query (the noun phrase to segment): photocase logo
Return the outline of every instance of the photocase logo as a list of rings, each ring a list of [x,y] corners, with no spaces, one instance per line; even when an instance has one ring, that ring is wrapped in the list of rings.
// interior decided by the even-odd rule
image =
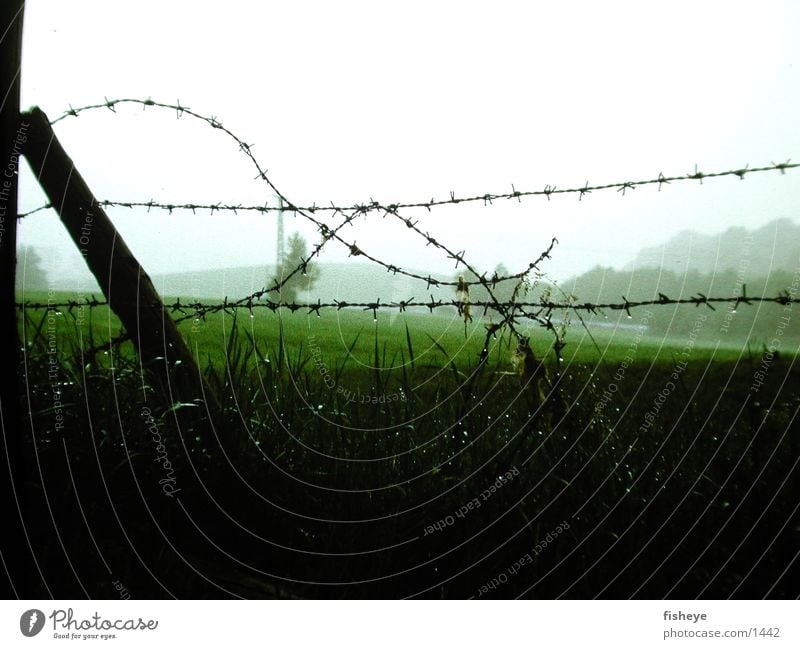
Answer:
[[[35,609],[30,609],[22,614],[20,621],[20,629],[23,635],[27,637],[32,637],[38,634],[42,629],[45,623],[45,615],[41,610]]]

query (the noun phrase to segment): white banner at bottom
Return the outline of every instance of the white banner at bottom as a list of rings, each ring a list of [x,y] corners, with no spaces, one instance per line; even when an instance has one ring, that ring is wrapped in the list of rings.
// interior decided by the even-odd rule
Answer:
[[[758,647],[800,647],[798,628],[800,603],[793,601],[440,601],[129,601],[3,601],[0,605],[0,647],[135,647],[160,648],[227,646],[237,649],[249,647],[331,647],[397,649],[438,646],[462,649],[497,647],[585,646],[614,648],[663,646]]]

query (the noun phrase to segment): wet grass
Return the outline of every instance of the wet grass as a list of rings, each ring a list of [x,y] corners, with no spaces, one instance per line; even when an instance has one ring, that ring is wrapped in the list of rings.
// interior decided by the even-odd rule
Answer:
[[[413,313],[395,317],[347,312],[317,316],[256,314],[254,318],[217,315],[185,332],[225,409],[210,436],[198,406],[169,407],[128,349],[86,356],[115,325],[99,308],[88,322],[67,313],[56,317],[56,374],[64,426],[56,426],[46,313],[28,312],[19,324],[26,340],[23,376],[29,475],[27,494],[30,512],[43,512],[31,525],[32,540],[62,597],[113,596],[112,579],[120,579],[135,597],[299,596],[304,597],[542,597],[785,596],[793,592],[786,568],[798,544],[796,509],[800,377],[791,354],[772,360],[756,393],[753,380],[765,360],[758,346],[719,349],[697,344],[683,369],[678,365],[687,339],[677,336],[667,344],[622,330],[572,328],[560,367],[539,330],[533,342],[549,371],[539,377],[546,401],[511,369],[509,340],[498,338],[486,367],[477,368],[483,325],[465,336],[463,322]],[[146,405],[153,414],[164,450],[175,469],[177,497],[165,496],[152,432],[141,411]],[[500,476],[513,468],[519,473],[483,498]],[[461,516],[454,514],[476,499],[480,504]],[[507,571],[539,546],[531,561]],[[554,537],[550,533],[567,520],[570,528]],[[57,528],[64,549],[52,542]]]

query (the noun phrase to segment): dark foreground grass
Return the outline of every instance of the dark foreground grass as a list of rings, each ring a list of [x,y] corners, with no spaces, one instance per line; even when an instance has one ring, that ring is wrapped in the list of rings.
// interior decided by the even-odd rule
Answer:
[[[370,315],[342,313],[337,327],[300,314],[272,322],[266,316],[213,322],[185,331],[225,409],[211,433],[203,423],[203,404],[167,405],[126,347],[112,355],[81,353],[104,335],[97,321],[77,326],[68,314],[62,315],[51,340],[45,314],[31,313],[22,324],[27,341],[23,371],[26,452],[25,513],[40,573],[32,576],[29,597],[116,597],[115,579],[135,597],[660,597],[796,597],[792,560],[800,547],[797,517],[800,385],[794,355],[764,358],[759,350],[714,352],[696,347],[681,358],[686,338],[669,344],[599,331],[590,340],[575,327],[559,373],[545,338],[534,340],[549,367],[545,403],[511,371],[509,342],[497,340],[487,367],[475,371],[482,336],[465,336],[462,322],[412,320],[374,323]]]

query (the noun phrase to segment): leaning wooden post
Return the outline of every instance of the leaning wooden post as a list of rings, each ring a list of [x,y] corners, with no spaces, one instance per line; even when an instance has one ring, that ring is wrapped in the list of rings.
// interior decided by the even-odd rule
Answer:
[[[55,135],[44,112],[35,107],[21,117],[30,124],[24,154],[39,182],[99,284],[110,306],[132,339],[145,367],[153,371],[160,384],[161,396],[168,404],[193,402],[203,408],[203,401],[213,419],[220,410],[219,400],[204,381],[196,361],[167,311],[151,280],[101,207]]]

